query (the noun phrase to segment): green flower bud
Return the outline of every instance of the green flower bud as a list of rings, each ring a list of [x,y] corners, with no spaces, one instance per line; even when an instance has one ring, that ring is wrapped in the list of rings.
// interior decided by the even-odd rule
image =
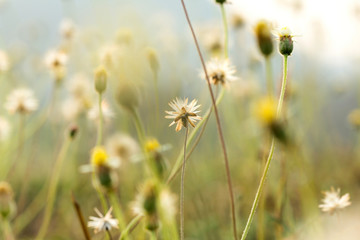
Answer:
[[[288,28],[285,27],[284,29],[283,27],[279,33],[279,41],[280,39],[279,46],[279,50],[282,55],[287,56],[291,55],[291,54],[293,50],[293,42],[291,32]]]
[[[155,49],[148,47],[146,50],[147,59],[148,59],[150,66],[150,67],[154,74],[157,74],[159,70],[160,66],[158,59],[158,56],[156,51],[155,50]]]
[[[214,0],[217,2],[215,3],[223,4],[227,2],[227,0]]]
[[[98,93],[101,94],[106,90],[107,82],[107,76],[108,78],[107,72],[103,66],[99,66],[95,71],[94,76],[95,74],[95,88]]]
[[[13,191],[10,185],[6,182],[0,182],[0,216],[4,219],[8,219],[15,215],[16,211],[16,207],[15,203],[13,199]]]
[[[262,54],[266,57],[268,57],[273,51],[273,43],[271,33],[271,27],[269,23],[263,20],[261,21],[259,21],[255,27],[255,32],[257,39],[258,45]]]

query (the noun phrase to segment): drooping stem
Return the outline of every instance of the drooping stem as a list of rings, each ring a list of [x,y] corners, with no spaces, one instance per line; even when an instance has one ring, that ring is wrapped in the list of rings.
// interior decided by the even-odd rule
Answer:
[[[230,169],[228,159],[225,142],[223,134],[221,127],[220,119],[213,91],[212,90],[210,81],[205,62],[203,57],[193,28],[185,5],[184,0],[181,0],[181,1],[185,15],[195,43],[197,51],[199,55],[200,59],[205,75],[210,94],[215,115],[218,132],[224,157],[225,167],[230,198],[231,210],[233,230],[234,239],[236,240],[237,238],[236,221],[235,208],[235,204],[233,191],[231,179],[230,174]]]
[[[103,127],[103,120],[102,103],[102,94],[99,94],[98,103],[99,117],[98,121],[99,121],[97,141],[97,146],[101,145],[102,143]]]
[[[62,146],[54,166],[52,175],[50,181],[49,189],[47,197],[47,203],[45,209],[43,221],[37,236],[35,240],[41,240],[45,237],[50,221],[56,196],[56,193],[59,180],[63,163],[65,159],[67,153],[71,142],[71,138],[67,136]]]
[[[264,185],[268,172],[271,161],[273,157],[275,146],[275,140],[273,136],[271,143],[271,145],[269,153],[264,169],[258,188],[255,197],[250,214],[248,218],[247,223],[244,230],[242,235],[241,240],[245,240],[249,231],[251,224],[257,208],[261,194],[263,190]],[[286,87],[287,77],[287,56],[284,56],[283,76],[282,85],[280,96],[278,101],[277,112],[277,117],[279,117],[281,113]]]
[[[183,240],[184,240],[184,180],[185,176],[186,160],[186,147],[188,132],[188,128],[186,128],[184,144],[184,149],[182,169],[181,180],[180,200],[180,239]]]
[[[119,240],[121,240],[125,239],[128,235],[139,223],[143,217],[142,215],[138,215],[131,220],[131,221],[121,233],[121,236],[120,234]]]
[[[82,213],[80,205],[76,200],[73,194],[71,196],[72,202],[76,212],[76,214],[80,222],[81,227],[84,234],[85,239],[87,240],[91,240],[90,233],[89,235],[88,229],[86,225],[84,217]]]
[[[228,56],[229,49],[228,44],[229,46],[228,31],[228,27],[226,15],[224,4],[220,4],[221,11],[223,23],[224,29],[224,55],[226,59],[230,56]]]

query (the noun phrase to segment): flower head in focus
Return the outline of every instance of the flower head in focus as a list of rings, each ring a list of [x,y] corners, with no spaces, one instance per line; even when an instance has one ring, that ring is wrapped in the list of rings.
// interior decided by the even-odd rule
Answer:
[[[236,73],[235,67],[231,65],[229,59],[221,60],[217,58],[213,58],[206,64],[207,66],[208,75],[212,84],[216,85],[220,84],[224,86],[226,86],[228,82],[237,80],[237,77],[234,76],[235,71]],[[206,77],[204,73],[203,74],[202,72],[201,76],[204,80]]]
[[[101,231],[109,231],[113,228],[119,229],[118,228],[118,220],[113,218],[112,217],[111,213],[112,211],[112,206],[105,215],[105,216],[97,209],[96,208],[94,209],[97,214],[100,217],[96,217],[90,216],[90,220],[88,223],[88,227],[93,228],[95,233],[97,233]]]
[[[188,123],[193,127],[195,127],[195,122],[202,119],[201,117],[196,114],[200,112],[201,111],[197,110],[200,106],[201,105],[196,105],[198,100],[194,99],[189,105],[188,102],[188,98],[187,98],[183,100],[177,98],[168,104],[175,111],[165,111],[168,115],[164,118],[170,119],[174,119],[172,123],[168,126],[173,126],[176,122],[176,131],[180,131],[182,127],[188,128]]]
[[[328,212],[331,214],[350,205],[351,205],[349,193],[344,194],[346,195],[340,196],[340,191],[339,187],[336,191],[332,186],[330,191],[325,191],[324,194],[325,195],[323,199],[322,200],[322,204],[319,205],[319,208],[324,212]]]
[[[5,103],[5,107],[10,114],[18,113],[25,114],[30,113],[38,109],[38,102],[35,98],[32,90],[25,88],[20,88],[12,91],[8,96]]]

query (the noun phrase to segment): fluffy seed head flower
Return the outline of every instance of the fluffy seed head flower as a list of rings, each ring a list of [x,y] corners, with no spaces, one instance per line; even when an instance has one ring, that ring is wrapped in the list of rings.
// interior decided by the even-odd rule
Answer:
[[[6,139],[9,135],[11,129],[10,125],[8,121],[2,117],[0,117],[0,141],[2,141]]]
[[[177,198],[175,194],[171,193],[169,190],[165,189],[163,190],[162,190],[159,197],[160,199],[160,206],[163,214],[166,219],[171,220],[174,218],[177,212],[177,206],[176,201],[177,203]]]
[[[188,102],[188,98],[187,98],[183,100],[176,98],[176,99],[170,102],[169,105],[174,111],[165,111],[168,115],[164,118],[170,119],[174,119],[172,123],[168,126],[173,126],[176,122],[176,131],[180,131],[182,127],[188,128],[188,124],[189,122],[192,127],[195,127],[195,122],[202,119],[201,117],[196,114],[200,112],[201,111],[197,110],[200,106],[201,105],[196,105],[198,100],[194,99],[189,105]]]
[[[133,160],[135,155],[139,153],[140,149],[140,148],[137,142],[131,137],[127,135],[118,133],[110,137],[106,144],[108,151],[110,156],[117,159],[122,162],[128,162]]]
[[[265,125],[269,126],[273,124],[276,120],[277,116],[277,106],[276,102],[273,98],[269,97],[266,97],[259,100],[255,107],[255,114],[259,121]]]
[[[75,31],[75,26],[72,20],[70,19],[63,19],[61,23],[60,22],[60,27],[59,29],[60,33],[64,39],[70,40],[74,37]]]
[[[293,42],[292,38],[293,36],[291,33],[290,29],[287,27],[283,27],[278,31],[279,43],[279,50],[282,55],[287,56],[291,55],[291,54],[293,50]]]
[[[356,129],[360,129],[360,109],[356,109],[352,111],[348,116],[348,120]]]
[[[25,88],[20,88],[12,91],[8,96],[4,105],[7,110],[10,114],[13,114],[17,112],[24,114],[30,113],[38,109],[38,102],[35,98],[32,90]]]
[[[67,54],[63,51],[61,50],[51,50],[46,53],[45,58],[45,64],[48,68],[57,82],[60,82],[64,77],[66,73],[66,68],[65,66],[67,62],[68,58]]]
[[[7,53],[1,50],[0,51],[0,73],[9,70],[10,66],[9,59]]]
[[[105,215],[105,216],[101,214],[101,212],[97,209],[96,208],[94,209],[97,214],[100,217],[96,217],[90,216],[90,221],[88,222],[88,226],[89,228],[93,228],[95,233],[97,233],[101,231],[109,231],[113,228],[114,228],[118,229],[118,225],[119,223],[117,219],[112,218],[111,211],[112,213],[112,206]]]
[[[96,146],[92,151],[91,160],[91,164],[94,166],[102,166],[107,164],[108,160],[108,155],[104,147],[100,146]]]
[[[258,45],[262,54],[266,57],[270,55],[272,53],[273,49],[273,44],[271,32],[271,24],[264,20],[260,20],[255,27],[255,32],[257,39]]]
[[[95,82],[95,88],[98,93],[101,94],[106,90],[107,82],[108,75],[106,69],[103,67],[105,66],[100,66],[95,70],[94,74]]]
[[[114,113],[107,102],[105,100],[101,102],[102,106],[102,112],[105,122],[109,122],[112,117],[114,117]],[[100,118],[99,107],[98,105],[94,105],[88,112],[88,118],[93,121],[98,122]]]
[[[226,86],[229,81],[234,81],[238,78],[234,76],[235,71],[236,73],[235,67],[231,65],[229,59],[221,60],[217,58],[213,58],[205,65],[207,65],[207,69],[208,75],[212,84],[216,85],[220,84],[224,86]],[[206,78],[205,74],[201,72],[201,76],[204,80]]]
[[[331,214],[350,205],[351,205],[349,192],[344,195],[340,197],[340,191],[339,187],[336,191],[332,186],[330,191],[325,191],[324,194],[325,195],[323,199],[322,200],[322,204],[319,205],[319,208],[324,212],[328,212]]]

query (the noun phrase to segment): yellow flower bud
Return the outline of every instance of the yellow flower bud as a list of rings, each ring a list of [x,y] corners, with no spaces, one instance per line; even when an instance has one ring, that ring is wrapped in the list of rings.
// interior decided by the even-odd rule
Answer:
[[[99,146],[97,146],[92,150],[91,163],[94,166],[99,167],[97,166],[102,166],[106,164],[108,160],[108,156],[107,153],[103,147]]]

